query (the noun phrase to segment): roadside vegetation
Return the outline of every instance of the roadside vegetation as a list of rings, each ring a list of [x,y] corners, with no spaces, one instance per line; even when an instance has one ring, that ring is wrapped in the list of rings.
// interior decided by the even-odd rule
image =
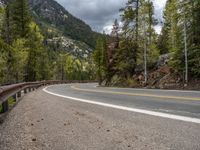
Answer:
[[[153,2],[150,0],[128,0],[126,7],[121,9],[121,18],[122,26],[119,25],[119,21],[115,20],[110,37],[102,37],[97,40],[96,49],[94,53],[94,58],[97,68],[97,72],[100,85],[101,84],[109,86],[127,86],[131,87],[146,86],[157,88],[180,88],[189,85],[192,87],[197,84],[200,88],[200,79],[200,20],[200,0],[167,0],[166,6],[164,12],[164,22],[160,22],[155,18]],[[159,24],[162,24],[162,28],[161,35],[157,34],[154,27]]]

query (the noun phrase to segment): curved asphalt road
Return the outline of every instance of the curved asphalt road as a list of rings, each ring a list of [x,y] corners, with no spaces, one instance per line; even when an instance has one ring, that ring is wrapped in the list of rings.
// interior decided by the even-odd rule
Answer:
[[[96,87],[96,84],[74,84],[70,85],[55,85],[39,89],[24,96],[20,102],[9,112],[3,124],[0,124],[0,150],[200,150],[200,92],[190,91],[176,91],[156,90],[134,89],[106,88]]]
[[[73,84],[71,85],[59,85],[53,86],[46,88],[46,92],[59,95],[64,96],[86,100],[93,102],[99,102],[105,104],[110,104],[115,106],[119,106],[150,111],[176,115],[181,116],[192,118],[198,118],[200,124],[200,91],[188,91],[166,90],[161,90],[141,89],[119,88],[109,88],[97,87],[97,84]]]

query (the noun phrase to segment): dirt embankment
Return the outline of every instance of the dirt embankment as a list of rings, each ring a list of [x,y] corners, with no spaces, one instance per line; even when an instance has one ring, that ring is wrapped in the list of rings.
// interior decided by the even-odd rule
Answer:
[[[181,74],[176,72],[171,68],[166,65],[165,65],[156,70],[149,71],[148,77],[148,81],[146,85],[144,83],[144,77],[142,72],[140,75],[134,76],[134,80],[137,80],[140,87],[154,88],[163,89],[181,89],[196,90],[200,90],[200,79],[190,78],[188,83],[187,86],[185,85],[184,80],[184,76]]]

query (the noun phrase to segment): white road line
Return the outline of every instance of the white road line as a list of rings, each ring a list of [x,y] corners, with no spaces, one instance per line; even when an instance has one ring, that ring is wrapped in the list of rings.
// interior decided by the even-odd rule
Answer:
[[[50,86],[43,88],[43,91],[49,94],[60,97],[72,100],[86,103],[91,104],[93,104],[101,106],[113,108],[117,109],[124,110],[128,111],[133,112],[144,114],[154,116],[165,118],[176,120],[178,120],[186,122],[196,123],[200,124],[200,119],[196,118],[187,117],[183,116],[176,115],[164,113],[152,111],[141,109],[133,108],[122,106],[110,104],[106,103],[98,102],[90,100],[89,100],[78,98],[67,96],[62,95],[51,92],[46,89],[50,87]]]

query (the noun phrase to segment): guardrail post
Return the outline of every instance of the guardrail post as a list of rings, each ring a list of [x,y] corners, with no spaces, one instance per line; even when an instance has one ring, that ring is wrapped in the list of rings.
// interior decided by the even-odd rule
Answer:
[[[6,101],[2,103],[2,113],[4,113],[8,111],[9,107],[8,100],[6,100]]]
[[[27,93],[27,89],[25,87],[24,92],[25,95]]]
[[[17,98],[20,98],[21,96],[21,92],[20,90],[17,94]]]
[[[16,103],[17,100],[17,96],[18,98],[17,94],[15,94],[11,97],[13,98]]]

